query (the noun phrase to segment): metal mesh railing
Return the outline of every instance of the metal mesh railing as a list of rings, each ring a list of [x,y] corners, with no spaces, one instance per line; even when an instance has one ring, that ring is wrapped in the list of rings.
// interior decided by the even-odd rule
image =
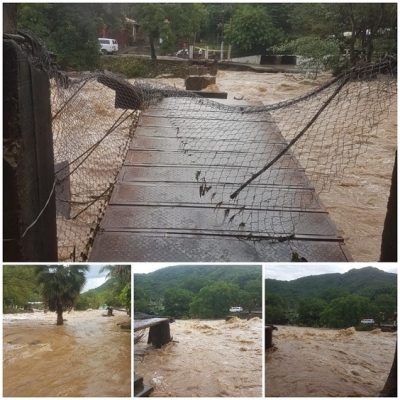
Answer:
[[[68,79],[57,70],[42,45],[31,37],[20,41],[35,63],[48,73],[51,83],[51,97],[55,166],[59,260],[85,261],[88,255],[137,124],[141,110],[152,107],[163,101],[161,112],[169,116],[176,129],[176,150],[200,166],[193,175],[199,197],[213,203],[222,223],[232,225],[242,237],[252,240],[263,238],[282,240],[290,240],[296,234],[296,225],[304,212],[315,207],[320,192],[328,191],[333,181],[340,180],[346,167],[356,162],[358,155],[367,150],[368,142],[386,116],[389,109],[397,100],[397,58],[388,56],[369,64],[351,69],[305,96],[267,106],[230,106],[206,99],[190,92],[159,84],[155,81],[137,79],[133,85],[120,76],[101,73],[89,74],[79,79]],[[185,119],[184,114],[195,110],[198,119]],[[213,120],[213,113],[217,110],[224,115],[217,120]],[[225,182],[216,187],[210,182]],[[243,129],[247,122],[250,129]]]

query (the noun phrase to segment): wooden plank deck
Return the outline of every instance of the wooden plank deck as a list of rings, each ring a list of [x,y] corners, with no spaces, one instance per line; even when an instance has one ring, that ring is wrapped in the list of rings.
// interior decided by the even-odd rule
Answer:
[[[244,180],[244,170],[255,172],[263,165],[266,153],[272,157],[286,143],[273,121],[263,114],[237,115],[214,108],[197,110],[193,107],[172,109],[170,99],[165,99],[143,112],[135,134],[90,254],[89,261],[100,262],[284,262],[291,261],[293,248],[308,261],[351,261],[351,257],[328,214],[306,177],[303,169],[293,155],[289,153],[283,156],[268,174],[263,175],[246,189],[248,196],[261,199],[266,188],[275,207],[258,206],[243,212],[245,218],[256,215],[266,226],[272,226],[279,217],[282,233],[277,228],[276,238],[269,237],[259,241],[247,240],[235,224],[223,224],[223,212],[217,214],[215,201],[210,200],[210,196],[200,197],[195,175],[199,169],[206,169],[213,189],[226,196],[226,188],[237,188]],[[197,150],[192,159],[179,148],[177,138],[177,126],[185,127],[194,141],[200,141],[202,131],[211,137],[208,152]],[[294,218],[298,219],[294,238],[290,242],[280,239],[290,228],[290,221]],[[310,204],[305,212],[300,203],[306,196]],[[227,155],[237,152],[235,164]],[[233,119],[235,123],[235,131],[230,128]],[[239,196],[237,207],[243,206]],[[284,192],[284,201],[278,202]],[[244,142],[243,132],[248,133]]]

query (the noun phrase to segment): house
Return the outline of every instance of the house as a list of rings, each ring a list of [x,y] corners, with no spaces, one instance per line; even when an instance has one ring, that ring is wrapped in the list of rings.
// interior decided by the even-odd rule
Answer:
[[[112,38],[117,40],[120,48],[123,48],[127,46],[131,46],[135,43],[139,41],[145,40],[145,36],[141,30],[139,25],[136,21],[132,19],[126,18],[125,27],[121,30],[114,32],[108,33],[107,27],[103,28],[101,33],[102,37]]]

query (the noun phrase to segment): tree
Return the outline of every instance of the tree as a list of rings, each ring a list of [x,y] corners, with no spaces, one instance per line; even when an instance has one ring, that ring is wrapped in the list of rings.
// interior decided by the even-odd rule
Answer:
[[[252,50],[256,52],[263,52],[268,48],[274,45],[278,45],[283,41],[284,37],[282,30],[274,26],[272,19],[267,10],[263,5],[257,4],[242,4],[236,8],[233,16],[234,22],[232,30],[232,45],[241,50]],[[231,26],[226,25],[225,30],[225,36],[230,35]]]
[[[335,37],[341,44],[341,48],[348,47],[350,51],[350,60],[353,65],[357,62],[356,50],[365,52],[367,61],[371,61],[372,56],[374,49],[381,53],[388,51],[396,51],[397,45],[397,3],[299,3],[295,4],[289,18],[295,32],[303,36],[316,36],[323,38]],[[351,32],[349,37],[344,36],[344,32]]]
[[[109,271],[108,272],[105,279],[109,279],[114,278],[114,285],[118,286],[119,288],[120,289],[126,286],[126,284],[130,283],[131,281],[131,266],[129,265],[118,265],[110,266],[112,265],[108,265],[101,268],[100,267],[99,273],[101,273],[105,271]]]
[[[318,325],[320,321],[320,315],[327,305],[326,301],[316,298],[305,298],[300,300],[298,308],[298,319],[299,323],[309,326]]]
[[[63,311],[67,310],[74,306],[79,296],[81,290],[86,282],[85,272],[89,272],[89,266],[78,265],[68,266],[54,265],[56,266],[36,266],[35,271],[36,278],[39,285],[44,300],[47,304],[50,311],[55,311],[57,314],[57,325],[63,325]]]
[[[317,297],[325,301],[329,304],[333,299],[341,297],[344,297],[350,294],[348,290],[343,288],[337,287],[330,287],[325,289],[324,289],[317,293]]]
[[[123,305],[124,305],[129,315],[131,314],[131,282],[127,283],[121,292],[118,297],[118,301]]]
[[[95,3],[19,3],[18,8],[18,29],[31,31],[43,41],[48,49],[56,54],[58,64],[64,69],[68,67],[79,70],[96,68],[99,59],[98,48],[98,38],[103,28],[107,28],[109,33],[121,29],[124,25],[125,17],[119,4]]]
[[[230,306],[238,302],[240,294],[238,285],[231,284],[223,282],[218,282],[216,284],[202,288],[198,294],[190,305],[190,314],[202,318],[220,318],[226,316],[229,311]]]
[[[377,312],[375,316],[375,320],[386,320],[392,318],[397,309],[397,297],[386,294],[381,294],[376,297],[374,302],[374,306],[376,307]]]
[[[244,287],[244,291],[249,294],[249,297],[251,302],[251,306],[256,306],[262,303],[262,288],[261,279],[259,280],[251,280],[247,281]]]
[[[141,312],[144,313],[148,313],[151,311],[150,304],[150,297],[147,292],[146,292],[140,288],[135,284],[134,287],[134,312],[137,313]]]
[[[275,306],[265,306],[265,319],[266,323],[273,324],[273,323],[277,324],[282,323],[286,323],[288,320],[285,309],[283,307]]]
[[[105,278],[111,281],[111,286],[103,293],[104,303],[111,306],[119,305],[123,305],[130,310],[130,299],[125,298],[126,295],[131,293],[131,265],[108,265],[101,268],[100,267],[99,274],[105,271],[109,271]],[[129,304],[128,308],[126,304]]]
[[[340,51],[339,42],[334,39],[323,39],[313,36],[311,37],[302,37],[286,44],[280,47],[275,47],[275,51],[290,51],[294,54],[303,57],[300,64],[305,71],[314,73],[314,80],[318,75],[318,74],[323,67],[329,65],[337,65],[340,58]]]
[[[5,306],[12,306],[14,305],[22,307],[30,300],[36,300],[37,294],[35,293],[34,276],[34,270],[32,266],[9,266],[3,266],[3,301]]]
[[[185,289],[170,289],[165,292],[163,305],[164,304],[166,314],[174,317],[179,318],[187,317],[189,312],[190,304],[194,297],[193,293]]]
[[[346,328],[358,325],[362,318],[369,318],[372,313],[373,315],[373,309],[368,298],[356,295],[349,295],[349,296],[333,299],[321,314],[321,323],[333,328]]]
[[[201,3],[133,3],[130,12],[140,24],[142,30],[147,33],[150,43],[151,57],[154,61],[157,58],[155,48],[154,39],[159,36],[163,41],[162,49],[166,53],[172,51],[176,41],[181,38],[188,42],[190,37],[199,31],[202,19],[207,15],[206,9]]]
[[[209,277],[205,276],[191,276],[184,281],[181,286],[184,289],[188,290],[193,293],[196,294],[204,287],[212,285],[215,281]]]

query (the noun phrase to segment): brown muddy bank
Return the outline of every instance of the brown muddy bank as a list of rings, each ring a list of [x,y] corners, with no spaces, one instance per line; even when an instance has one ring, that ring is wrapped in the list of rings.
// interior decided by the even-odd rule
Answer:
[[[262,321],[258,318],[254,318],[248,321],[234,318],[230,321],[216,320],[179,320],[171,324],[171,333],[174,341],[159,349],[147,344],[147,334],[134,348],[134,369],[136,373],[144,378],[144,383],[154,386],[153,397],[262,397]]]
[[[305,328],[285,326],[278,326],[278,331],[273,332],[273,340],[276,346],[268,350],[265,357],[265,392],[267,397],[376,397],[382,389],[390,370],[394,355],[397,333],[384,333],[379,329],[369,332],[356,332],[353,327],[346,330],[340,330]]]
[[[56,313],[8,314],[3,316],[3,397],[129,397],[131,393],[131,334],[121,330],[117,323],[129,320],[126,313],[114,311],[115,317],[102,317],[103,310],[64,313],[64,325],[56,326]]]

